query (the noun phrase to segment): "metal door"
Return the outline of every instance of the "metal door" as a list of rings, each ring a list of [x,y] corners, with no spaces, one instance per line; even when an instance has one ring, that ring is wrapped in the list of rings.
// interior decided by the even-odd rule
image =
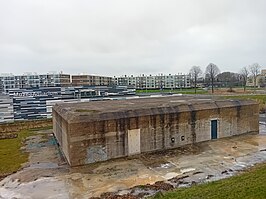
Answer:
[[[217,120],[211,120],[211,139],[217,139]]]

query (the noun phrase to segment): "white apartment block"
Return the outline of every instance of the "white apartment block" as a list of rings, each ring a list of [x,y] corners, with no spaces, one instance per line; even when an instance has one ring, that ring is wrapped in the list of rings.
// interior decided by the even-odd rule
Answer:
[[[266,87],[266,69],[262,69],[260,74],[256,76],[258,77],[254,78],[256,79],[256,87]],[[254,79],[252,75],[250,75],[247,81],[246,87],[247,86],[253,87],[254,85]]]
[[[191,87],[190,83],[190,79],[189,75],[182,74],[178,74],[172,75],[173,74],[166,75],[162,74],[156,75],[147,75],[141,74],[143,75],[136,76],[130,75],[132,76],[127,76],[127,75],[119,77],[114,77],[114,81],[116,85],[123,86],[132,86],[133,88],[140,89],[168,89],[185,88],[189,88]]]

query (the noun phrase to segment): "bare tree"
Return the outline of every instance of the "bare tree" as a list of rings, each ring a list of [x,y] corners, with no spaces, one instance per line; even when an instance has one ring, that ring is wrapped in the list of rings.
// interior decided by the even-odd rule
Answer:
[[[193,78],[195,93],[196,93],[197,86],[197,82],[198,78],[202,73],[202,71],[200,67],[198,66],[194,66],[190,69],[190,73],[192,80]]]
[[[243,84],[244,88],[244,93],[246,90],[246,86],[249,74],[249,71],[247,67],[243,67],[240,72],[241,78],[243,82],[244,86]]]
[[[256,86],[256,80],[259,73],[260,67],[258,63],[255,63],[250,66],[249,67],[250,72],[253,78],[253,83],[255,89]]]
[[[211,81],[212,91],[213,94],[214,92],[214,81],[216,77],[220,72],[219,68],[215,65],[216,64],[211,63],[206,67],[205,75],[209,77]]]

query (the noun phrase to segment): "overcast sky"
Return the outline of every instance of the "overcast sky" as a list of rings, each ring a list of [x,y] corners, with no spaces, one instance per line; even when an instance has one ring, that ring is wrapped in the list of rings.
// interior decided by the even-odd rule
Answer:
[[[241,67],[257,62],[262,66],[266,66],[266,0],[260,0],[0,0],[0,73],[6,73],[10,72],[17,74],[33,71],[40,73],[45,73],[51,71],[60,71],[77,74],[81,73],[105,75],[141,74],[176,73],[188,73],[192,65],[201,66],[204,71],[209,62],[215,63],[222,71],[231,71],[238,72]]]

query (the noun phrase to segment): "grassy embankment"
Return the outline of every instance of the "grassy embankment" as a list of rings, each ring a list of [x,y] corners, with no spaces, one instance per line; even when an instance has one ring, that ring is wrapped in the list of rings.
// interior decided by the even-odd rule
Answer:
[[[157,194],[154,199],[164,198],[165,199],[205,199],[225,199],[223,198],[230,199],[266,199],[266,164],[261,164],[252,168],[245,172],[233,177],[217,181],[199,185],[196,185],[189,188],[181,188],[162,194]]]
[[[19,132],[16,132],[18,136],[16,138],[6,139],[0,139],[0,179],[5,176],[15,172],[20,169],[23,163],[27,162],[29,154],[25,151],[21,150],[21,147],[24,146],[26,139],[30,136],[35,135],[35,132],[39,130],[45,130],[53,128],[50,126],[46,126],[48,127],[36,128],[27,130],[23,130]]]
[[[231,99],[248,99],[257,101],[259,104],[261,114],[262,113],[264,113],[266,109],[266,95],[238,95],[234,96],[225,96],[222,98]]]
[[[221,93],[217,92],[219,93],[214,93],[217,94],[226,95],[222,97],[226,99],[248,99],[257,101],[260,105],[260,112],[265,112],[266,108],[266,95],[260,94],[253,94],[253,95],[241,93],[240,94],[238,93],[225,92]],[[146,93],[172,93],[191,94],[195,94],[194,88],[193,90],[193,88],[189,89],[178,89],[170,90],[172,89],[158,90],[137,90],[136,92],[137,94]],[[212,94],[207,91],[208,90],[198,89],[197,89],[197,94]],[[217,90],[216,88],[216,92],[220,90],[219,89]],[[232,94],[228,96],[226,94]],[[254,91],[254,90],[255,89],[251,90]],[[255,90],[260,90],[258,89],[257,89]]]
[[[195,94],[195,90],[193,89],[172,89],[174,90],[168,89],[161,90],[157,89],[149,89],[145,90],[145,89],[143,90],[136,90],[137,95],[138,94],[145,93],[172,93],[189,94]],[[196,95],[197,94],[208,94],[208,91],[201,89],[197,89]]]
[[[28,130],[24,130],[20,132],[18,132],[18,136],[16,138],[8,139],[4,139],[0,140],[0,177],[14,172],[18,170],[21,166],[21,164],[25,163],[28,159],[28,154],[25,152],[21,150],[21,148],[24,144],[27,137],[33,134],[33,132]]]

